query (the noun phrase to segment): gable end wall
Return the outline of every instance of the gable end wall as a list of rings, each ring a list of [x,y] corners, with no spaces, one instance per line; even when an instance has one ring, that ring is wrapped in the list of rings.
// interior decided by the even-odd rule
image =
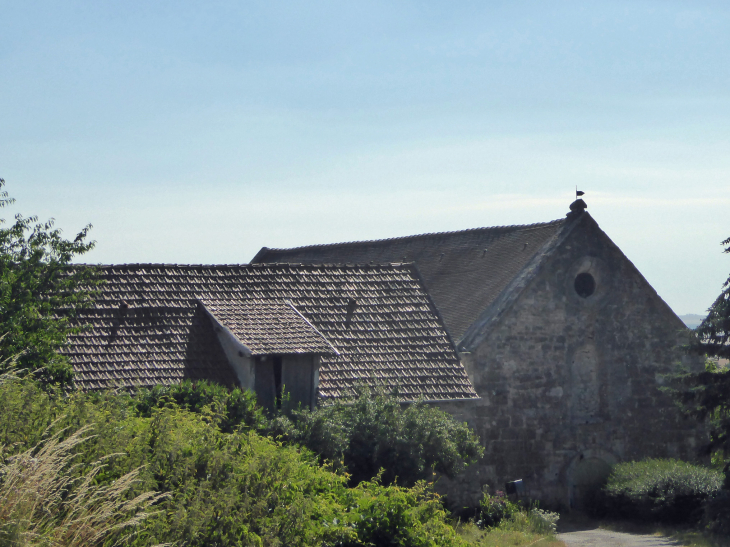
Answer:
[[[493,491],[504,488],[504,482],[522,478],[531,497],[564,506],[576,506],[582,493],[576,468],[583,460],[610,463],[654,457],[672,457],[695,461],[705,433],[694,422],[680,415],[670,398],[659,389],[664,381],[662,375],[675,371],[680,364],[695,369],[702,364],[685,356],[676,346],[686,342],[684,325],[590,216],[584,214],[566,237],[541,264],[532,280],[464,358],[472,382],[481,400],[459,411],[460,417],[475,427],[486,449],[483,459],[454,481],[444,480],[441,489],[448,494],[452,506],[469,506],[477,501],[485,484]],[[581,272],[588,272],[597,280],[595,293],[586,299],[576,295],[573,279]]]

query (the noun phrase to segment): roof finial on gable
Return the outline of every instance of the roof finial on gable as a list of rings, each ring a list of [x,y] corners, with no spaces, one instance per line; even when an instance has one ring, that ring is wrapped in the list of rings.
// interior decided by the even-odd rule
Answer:
[[[585,192],[578,190],[576,185],[576,197],[575,201],[570,204],[570,212],[566,215],[568,219],[572,219],[576,218],[581,215],[583,211],[588,207],[584,200],[579,197],[585,195]]]

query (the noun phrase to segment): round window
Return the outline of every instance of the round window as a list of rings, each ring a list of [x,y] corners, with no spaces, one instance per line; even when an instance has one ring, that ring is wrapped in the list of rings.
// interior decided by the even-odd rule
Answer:
[[[574,282],[574,287],[576,292],[580,297],[585,298],[590,297],[594,292],[596,287],[595,278],[589,273],[585,272],[577,275]]]

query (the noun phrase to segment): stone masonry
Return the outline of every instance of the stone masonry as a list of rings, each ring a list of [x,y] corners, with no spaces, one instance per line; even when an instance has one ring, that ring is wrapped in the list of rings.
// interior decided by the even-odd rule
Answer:
[[[503,489],[506,481],[523,479],[529,497],[565,507],[580,507],[586,490],[605,479],[612,463],[653,457],[695,460],[705,433],[696,423],[682,416],[669,396],[661,390],[667,376],[681,368],[697,370],[701,363],[684,355],[679,346],[686,342],[687,329],[626,257],[586,212],[573,219],[493,307],[468,330],[460,345],[462,358],[480,400],[466,403],[450,403],[442,407],[467,422],[478,432],[486,449],[483,459],[452,482],[442,478],[439,487],[453,507],[474,506],[486,484],[491,491]]]

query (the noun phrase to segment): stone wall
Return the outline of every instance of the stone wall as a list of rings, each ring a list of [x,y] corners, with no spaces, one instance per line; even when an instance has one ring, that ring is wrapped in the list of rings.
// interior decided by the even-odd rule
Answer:
[[[474,504],[480,497],[483,486],[503,490],[505,481],[523,479],[529,496],[565,506],[580,506],[584,492],[615,462],[654,457],[670,457],[694,460],[705,435],[697,423],[681,416],[670,397],[659,389],[668,375],[682,366],[696,370],[701,364],[677,349],[686,341],[686,328],[635,268],[586,213],[579,217],[545,258],[536,265],[531,278],[517,298],[496,317],[492,317],[488,327],[463,357],[471,380],[481,399],[474,403],[444,405],[444,409],[475,427],[486,448],[484,458],[454,481],[440,480],[439,490],[448,494],[452,508]]]

